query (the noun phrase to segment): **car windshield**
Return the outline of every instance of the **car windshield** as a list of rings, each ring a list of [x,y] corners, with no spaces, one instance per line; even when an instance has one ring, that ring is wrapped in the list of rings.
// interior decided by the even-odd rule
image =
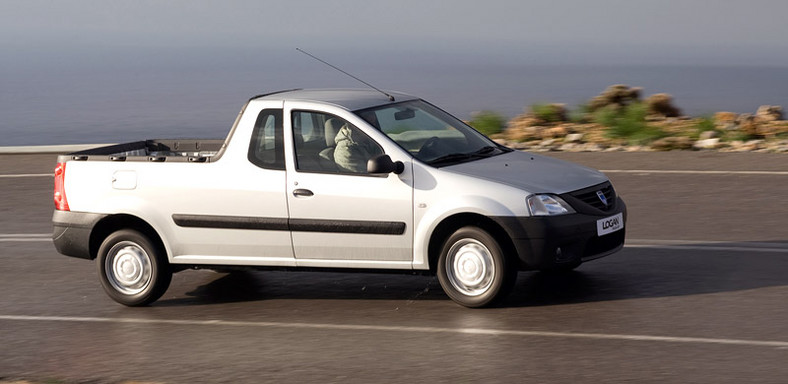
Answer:
[[[458,119],[430,104],[421,100],[415,100],[357,111],[356,114],[373,126],[381,131],[420,161],[436,167],[450,165],[497,155],[509,151],[467,125]]]

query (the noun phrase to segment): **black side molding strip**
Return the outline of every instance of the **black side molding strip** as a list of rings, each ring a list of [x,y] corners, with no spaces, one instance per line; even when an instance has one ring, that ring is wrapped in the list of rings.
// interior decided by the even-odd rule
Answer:
[[[332,220],[308,219],[290,219],[289,221],[291,230],[295,232],[311,232],[344,233],[375,234],[388,235],[401,235],[405,232],[406,224],[402,222],[366,221]]]
[[[407,226],[405,222],[372,221],[334,220],[314,219],[298,219],[232,216],[173,214],[172,218],[176,225],[182,227],[205,228],[239,229],[308,232],[341,233],[375,234],[386,235],[403,235]]]
[[[254,217],[232,216],[196,215],[182,214],[173,214],[172,218],[176,225],[183,227],[210,228],[239,229],[285,231],[289,231],[288,218],[272,218]]]

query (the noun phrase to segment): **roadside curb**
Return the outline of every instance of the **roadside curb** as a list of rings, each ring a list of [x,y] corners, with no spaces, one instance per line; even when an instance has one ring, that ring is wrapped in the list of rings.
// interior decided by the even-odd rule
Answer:
[[[102,146],[113,145],[111,144],[72,144],[68,145],[55,145],[33,146],[0,146],[0,154],[62,154],[81,151]]]

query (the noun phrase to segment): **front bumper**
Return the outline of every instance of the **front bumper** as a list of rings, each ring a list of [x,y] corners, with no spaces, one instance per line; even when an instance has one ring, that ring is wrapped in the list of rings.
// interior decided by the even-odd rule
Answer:
[[[623,199],[616,198],[615,208],[609,211],[591,214],[587,212],[556,216],[528,217],[498,217],[494,218],[508,234],[519,257],[521,270],[548,269],[577,264],[605,256],[620,250],[623,246],[625,238],[627,210]],[[601,236],[597,236],[597,220],[622,213],[624,220],[624,227],[616,232]]]
[[[90,235],[95,225],[107,215],[81,212],[61,211],[55,210],[53,216],[53,242],[58,252],[64,255],[69,256],[87,259],[93,259],[90,250]]]

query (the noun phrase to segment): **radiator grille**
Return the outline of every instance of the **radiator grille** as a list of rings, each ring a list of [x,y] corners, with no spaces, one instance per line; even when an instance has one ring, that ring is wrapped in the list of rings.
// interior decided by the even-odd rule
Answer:
[[[615,190],[609,181],[604,183],[591,187],[569,193],[570,195],[602,211],[608,211],[614,209],[616,197]],[[604,201],[600,196],[599,191],[604,197]]]

